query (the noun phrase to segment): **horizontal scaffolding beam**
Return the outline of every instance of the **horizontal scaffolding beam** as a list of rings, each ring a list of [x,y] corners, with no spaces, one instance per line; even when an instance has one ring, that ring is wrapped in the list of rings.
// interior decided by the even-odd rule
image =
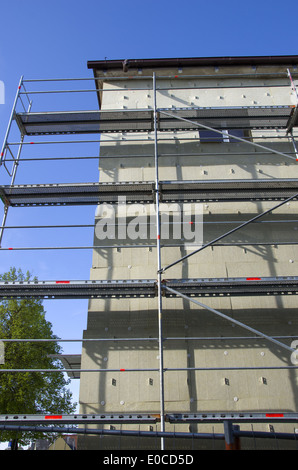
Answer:
[[[80,298],[121,298],[157,297],[157,280],[138,280],[80,281],[62,280],[56,281],[0,282],[0,299],[37,297],[38,298],[57,298],[61,299]],[[298,276],[285,276],[283,277],[255,277],[199,279],[180,279],[164,280],[162,284],[164,286],[162,294],[166,297],[175,297],[175,293],[170,292],[166,288],[178,289],[179,293],[187,295],[191,297],[242,296],[279,295],[298,295]]]
[[[0,425],[0,431],[27,432],[67,434],[76,434],[104,436],[135,437],[141,438],[144,437],[148,438],[193,439],[208,439],[213,441],[218,440],[226,440],[227,436],[226,433],[198,433],[169,431],[151,431],[112,429],[100,429],[80,428],[52,426],[48,427],[43,426],[13,425]],[[297,441],[297,436],[293,429],[293,433],[267,432],[253,431],[239,431],[232,428],[232,435],[236,438],[244,437],[254,439],[258,438],[292,440]],[[140,461],[143,462],[142,458]]]
[[[227,421],[231,421],[235,423],[263,423],[268,422],[283,423],[298,422],[298,413],[294,412],[271,411],[269,412],[237,412],[201,413],[176,413],[167,415],[167,421],[171,423],[198,423],[202,422],[207,423],[215,423]]]
[[[47,112],[29,113],[16,113],[15,118],[20,130],[23,135],[86,134],[117,132],[154,132],[153,110],[141,109],[139,110],[80,111]],[[297,119],[292,117],[296,114],[293,106],[262,106],[253,107],[177,108],[173,109],[161,108],[157,111],[170,110],[173,116],[158,113],[158,131],[188,130],[197,129],[196,122],[218,129],[287,129],[290,122],[292,127],[297,125]],[[195,122],[177,121],[177,118],[188,119]]]
[[[75,434],[109,436],[148,438],[154,438],[187,439],[208,439],[213,441],[218,440],[226,440],[227,436],[226,433],[198,433],[170,431],[151,431],[112,429],[100,429],[80,428],[53,426],[47,427],[43,426],[25,425],[0,425],[0,431],[52,433],[57,434]],[[248,431],[239,431],[232,428],[232,435],[236,438],[244,437],[254,439],[258,438],[292,440],[297,441],[297,436],[294,431],[291,433],[272,432]],[[140,461],[143,462],[142,458]]]
[[[157,437],[162,439],[166,438],[187,439],[200,439],[221,440],[225,439],[225,435],[217,433],[199,433],[181,432],[151,431],[131,430],[102,429],[65,427],[53,426],[49,427],[45,426],[23,425],[9,425],[0,425],[0,431],[26,432],[49,433],[81,434],[86,435],[109,436],[136,437],[140,438],[141,437],[152,438],[156,439]],[[286,439],[293,439],[293,434],[286,434]]]
[[[118,183],[78,183],[56,184],[4,185],[0,186],[0,196],[5,206],[21,207],[25,206],[86,205],[105,203],[118,203],[120,198],[125,197],[125,203],[155,203],[155,182],[120,182]],[[286,199],[298,191],[298,179],[294,178],[287,179],[223,180],[195,181],[161,181],[159,186],[160,200],[165,203],[180,202],[218,202],[280,200]]]
[[[160,422],[160,415],[152,413],[135,413],[131,414],[112,413],[108,414],[81,414],[67,415],[59,414],[55,415],[9,414],[4,414],[0,415],[0,425],[26,425],[33,424],[38,425],[67,424],[71,425],[92,424],[102,425],[109,424],[137,424],[156,423]],[[169,423],[175,423],[179,424],[188,423],[222,423],[226,421],[237,423],[293,423],[298,422],[298,413],[293,412],[273,411],[263,412],[221,412],[193,413],[167,413],[164,420]]]
[[[30,414],[26,415],[11,414],[5,415],[0,415],[0,424],[43,424],[47,425],[56,424],[62,425],[67,424],[73,425],[88,424],[121,424],[152,423],[160,421],[160,414],[135,413],[131,414],[112,413],[110,414],[83,414],[65,415],[61,414],[53,415],[34,415]]]
[[[154,342],[158,341],[158,338],[150,337],[131,337],[121,338],[117,337],[109,338],[104,338],[75,338],[71,339],[53,338],[1,338],[1,342],[14,342],[18,343],[27,342],[32,343],[41,342],[85,342],[125,342],[130,341],[134,342],[143,341]],[[187,341],[221,341],[219,342],[230,340],[234,341],[241,340],[241,341],[246,340],[250,341],[259,339],[263,339],[258,336],[203,336],[199,337],[185,336],[181,336],[179,337],[163,337],[163,341],[172,341],[170,340],[178,341],[180,340],[184,342]],[[280,336],[273,336],[273,338],[278,339],[288,339],[292,341],[298,337],[297,335],[284,335]],[[57,358],[61,357],[57,354]]]
[[[0,368],[0,374],[4,373],[15,373],[19,374],[26,373],[55,373],[65,373],[70,374],[93,373],[97,374],[106,373],[119,373],[126,374],[138,372],[151,372],[160,373],[160,368],[140,368],[126,369],[122,368],[118,369],[72,369],[59,369],[55,368],[47,369],[4,369]],[[196,367],[174,368],[163,368],[163,372],[173,372],[175,373],[185,371],[203,371],[207,372],[222,371],[239,371],[258,370],[262,371],[267,370],[297,370],[298,366],[250,366],[242,367],[244,366],[224,367]],[[294,352],[295,350],[281,343],[278,343],[283,347],[289,351]],[[270,340],[272,338],[265,336],[262,334],[261,338]]]

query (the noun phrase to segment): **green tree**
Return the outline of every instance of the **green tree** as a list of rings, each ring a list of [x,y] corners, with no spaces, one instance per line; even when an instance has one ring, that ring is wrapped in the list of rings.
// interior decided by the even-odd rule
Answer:
[[[56,371],[63,368],[61,362],[53,356],[63,353],[61,347],[57,341],[49,342],[4,342],[5,347],[4,364],[0,365],[0,414],[70,414],[74,412],[76,404],[72,402],[72,395],[67,386],[70,381],[64,378],[64,373]],[[0,302],[0,339],[59,339],[52,333],[52,324],[45,317],[45,311],[41,300],[32,297],[23,299],[5,299]],[[25,434],[4,431],[0,436],[0,441],[12,440],[14,444],[18,442],[22,444],[28,444],[32,439],[42,436],[30,433]],[[9,272],[0,275],[0,281],[22,281],[37,280],[36,278],[32,279],[28,271],[25,276],[22,271],[11,268]],[[55,372],[1,372],[1,369],[53,369]]]

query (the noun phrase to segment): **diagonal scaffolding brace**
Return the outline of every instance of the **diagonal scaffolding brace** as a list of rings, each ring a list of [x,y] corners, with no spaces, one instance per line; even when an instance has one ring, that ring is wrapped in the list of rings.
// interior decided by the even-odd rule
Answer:
[[[231,234],[237,231],[251,223],[252,223],[269,213],[273,211],[292,200],[298,197],[298,192],[292,196],[281,202],[275,206],[261,213],[238,226],[207,243],[202,246],[196,250],[184,256],[172,263],[166,266],[159,271],[162,273],[168,269],[182,261],[210,246],[215,244],[216,242],[221,240]]]
[[[296,158],[282,152],[280,152],[276,150],[262,145],[255,142],[252,142],[246,139],[236,136],[230,134],[226,131],[221,131],[205,125],[201,123],[196,122],[167,112],[162,109],[158,109],[159,113],[166,115],[173,118],[187,122],[201,128],[220,134],[224,136],[253,146],[273,153],[280,156],[294,160],[296,160]]]
[[[241,322],[235,319],[228,316],[221,312],[206,305],[171,288],[164,284],[163,288],[174,294],[178,296],[210,311],[220,317],[231,322],[236,325],[245,329],[285,349],[292,352],[297,350],[291,347],[284,344],[270,336],[267,335]]]

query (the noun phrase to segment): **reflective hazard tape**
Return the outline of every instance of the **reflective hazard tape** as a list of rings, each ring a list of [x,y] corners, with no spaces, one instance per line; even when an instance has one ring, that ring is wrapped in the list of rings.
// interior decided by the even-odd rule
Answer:
[[[58,419],[62,419],[62,415],[46,415],[45,418],[45,420]]]

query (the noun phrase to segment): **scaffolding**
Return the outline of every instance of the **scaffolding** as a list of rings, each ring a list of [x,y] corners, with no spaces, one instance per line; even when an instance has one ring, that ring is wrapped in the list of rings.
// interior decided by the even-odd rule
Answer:
[[[66,93],[112,93],[113,89],[97,88],[98,83],[127,80],[127,76],[78,79],[95,81],[96,88],[84,90],[26,90],[29,84],[44,84],[51,80],[26,80],[21,76],[1,152],[1,165],[11,181],[0,186],[0,196],[4,205],[4,214],[0,232],[1,251],[78,250],[94,250],[102,246],[4,246],[3,241],[5,232],[12,229],[67,228],[88,227],[94,229],[94,224],[29,225],[25,226],[7,225],[8,210],[15,207],[97,206],[103,203],[117,204],[119,197],[125,197],[128,204],[154,204],[156,209],[156,242],[150,243],[104,245],[104,248],[148,247],[156,249],[156,279],[88,280],[61,280],[0,283],[0,299],[33,297],[45,299],[156,298],[158,313],[158,338],[114,338],[113,341],[147,341],[157,343],[159,354],[159,368],[142,370],[159,372],[160,413],[115,414],[58,416],[20,415],[16,416],[0,415],[0,430],[37,430],[39,425],[75,425],[123,423],[130,424],[160,424],[160,432],[128,431],[83,429],[84,434],[141,436],[159,438],[161,449],[165,448],[164,440],[168,437],[207,439],[212,437],[205,433],[166,432],[164,423],[223,423],[225,432],[215,438],[226,440],[229,445],[239,436],[258,437],[258,433],[240,432],[234,425],[242,422],[293,423],[298,422],[298,413],[276,413],[269,410],[265,413],[166,413],[164,403],[164,374],[171,370],[220,370],[220,367],[166,368],[163,361],[163,345],[165,341],[177,340],[186,338],[165,338],[163,334],[163,298],[174,297],[185,299],[254,334],[243,339],[261,338],[293,354],[297,350],[286,343],[295,337],[270,336],[197,300],[202,297],[265,296],[298,295],[298,276],[258,277],[163,279],[163,274],[173,266],[209,247],[237,245],[237,241],[222,243],[226,237],[251,224],[266,224],[261,219],[289,202],[298,200],[298,178],[280,178],[162,181],[159,175],[159,160],[170,155],[161,153],[158,146],[160,141],[169,139],[164,133],[199,130],[209,131],[230,141],[244,143],[255,152],[266,157],[274,155],[287,160],[298,161],[298,155],[294,133],[298,125],[298,106],[197,107],[193,106],[171,109],[158,107],[157,93],[168,88],[157,83],[171,77],[159,76],[154,73],[148,77],[132,76],[130,82],[152,80],[153,109],[132,109],[32,112],[32,98],[39,94]],[[22,158],[23,147],[34,144],[45,146],[56,144],[99,144],[105,141],[99,134],[129,133],[130,137],[137,133],[153,133],[154,154],[155,180],[147,181],[69,183],[33,184],[15,184],[18,168],[28,162],[97,160],[99,156],[87,156]],[[260,201],[273,202],[270,208],[197,247],[186,255],[167,265],[163,264],[162,251],[163,246],[183,246],[183,243],[164,243],[161,234],[160,204],[174,202],[234,202],[239,201]],[[292,152],[285,152],[263,143],[264,134],[259,144],[258,135],[248,138],[250,131],[267,132],[271,143],[273,139],[272,130],[282,132],[275,139],[292,144]],[[62,360],[67,365],[63,371],[76,378],[85,370],[80,367],[79,357],[65,356]],[[298,244],[298,239],[290,235],[288,240],[240,241],[239,246],[260,245]],[[109,371],[129,373],[143,369],[89,369],[85,372],[102,373]],[[286,70],[281,77],[283,87],[285,77],[293,87],[295,71]],[[19,141],[10,141],[12,125],[17,125],[20,135]],[[298,221],[287,218],[281,220],[277,217],[268,224],[293,223]],[[80,139],[76,136],[86,135],[100,136],[92,140]],[[74,432],[67,428],[51,428],[52,432]],[[77,79],[55,79],[55,83],[68,83]],[[278,434],[280,438],[295,439],[295,431],[292,435]],[[35,142],[26,139],[32,136],[46,138]],[[242,130],[245,134],[230,133],[225,129]],[[259,437],[277,437],[274,433],[263,433]],[[207,338],[189,337],[189,340],[199,341]],[[175,75],[176,89],[179,89],[179,77]],[[105,341],[97,338],[76,341]],[[245,366],[244,370],[257,369],[257,366]],[[43,341],[31,338],[16,341]],[[111,154],[100,158],[120,158]],[[282,368],[297,369],[296,364]],[[121,158],[136,158],[136,155],[127,155]],[[18,372],[2,368],[0,372]],[[137,137],[137,142],[142,143],[142,137]],[[61,135],[63,140],[54,140]],[[27,369],[43,372],[41,369]],[[149,157],[143,154],[139,158]],[[219,336],[213,340],[223,339]]]

